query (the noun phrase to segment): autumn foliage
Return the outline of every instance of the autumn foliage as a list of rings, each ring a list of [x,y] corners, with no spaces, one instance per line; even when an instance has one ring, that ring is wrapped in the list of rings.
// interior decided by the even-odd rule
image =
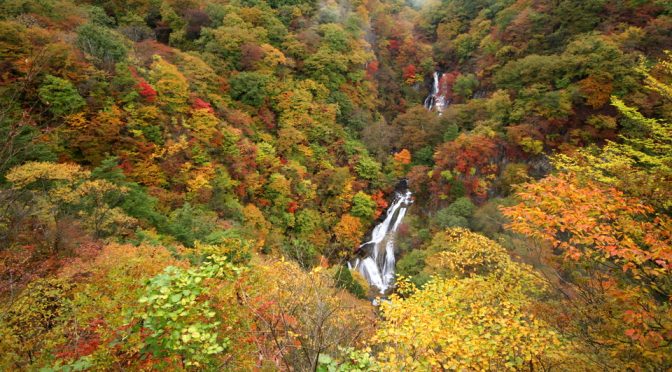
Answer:
[[[672,370],[672,109],[671,9],[665,1],[479,1],[457,0],[418,2],[367,0],[351,3],[305,0],[233,1],[197,0],[74,1],[0,0],[0,359],[0,370],[281,370],[286,371],[489,370]],[[396,283],[372,306],[366,270],[352,269],[357,258],[371,253],[362,245],[401,187],[407,183],[413,199],[382,244],[395,254]]]

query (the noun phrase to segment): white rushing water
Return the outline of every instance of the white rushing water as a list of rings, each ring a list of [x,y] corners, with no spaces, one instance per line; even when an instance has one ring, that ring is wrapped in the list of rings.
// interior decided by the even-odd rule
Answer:
[[[433,76],[433,80],[432,89],[430,93],[427,97],[424,102],[424,106],[429,110],[434,110],[441,114],[445,108],[449,103],[446,98],[445,93],[445,89],[440,89],[442,88],[440,85],[443,74],[438,72],[434,72]]]
[[[395,198],[392,204],[388,207],[384,220],[375,226],[372,232],[370,241],[364,243],[359,247],[367,254],[362,258],[357,258],[348,265],[357,270],[362,274],[369,284],[377,288],[383,295],[393,283],[395,270],[395,243],[396,233],[405,215],[408,208],[412,202],[412,194],[408,189],[404,189],[395,193]]]

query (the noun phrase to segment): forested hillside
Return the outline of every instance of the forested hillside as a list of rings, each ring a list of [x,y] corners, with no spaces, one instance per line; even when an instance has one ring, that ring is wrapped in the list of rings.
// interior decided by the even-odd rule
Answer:
[[[3,0],[0,9],[0,371],[148,370],[267,371],[617,370],[652,371],[672,369],[672,3],[661,0]]]

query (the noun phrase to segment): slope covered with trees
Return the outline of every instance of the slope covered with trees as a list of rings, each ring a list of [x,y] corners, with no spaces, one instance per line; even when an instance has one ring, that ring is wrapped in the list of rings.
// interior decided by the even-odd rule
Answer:
[[[462,370],[600,370],[666,370],[672,367],[672,157],[672,6],[666,1],[427,0],[423,2],[386,0],[52,0],[6,0],[0,3],[0,304],[0,369],[7,370]],[[397,233],[397,278],[394,292],[379,306],[371,305],[366,279],[346,265],[385,210],[397,180],[407,178],[415,200]],[[437,75],[437,94],[448,102],[440,112],[422,106]]]

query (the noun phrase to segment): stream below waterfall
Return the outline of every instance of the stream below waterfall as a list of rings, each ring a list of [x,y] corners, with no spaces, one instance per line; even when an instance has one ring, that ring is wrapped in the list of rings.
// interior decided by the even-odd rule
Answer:
[[[377,290],[381,295],[385,295],[393,285],[395,274],[395,250],[396,246],[395,241],[397,231],[409,207],[413,203],[412,194],[408,188],[406,180],[402,180],[398,185],[391,205],[387,208],[384,218],[376,225],[372,231],[370,240],[360,245],[360,251],[364,252],[363,256],[354,259],[348,263],[349,267],[360,272],[373,289]]]

